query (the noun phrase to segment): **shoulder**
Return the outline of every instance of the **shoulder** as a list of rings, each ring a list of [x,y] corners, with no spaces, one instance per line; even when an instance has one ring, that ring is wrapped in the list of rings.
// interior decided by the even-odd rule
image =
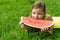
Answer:
[[[52,17],[50,15],[46,14],[45,20],[48,20],[53,21]]]

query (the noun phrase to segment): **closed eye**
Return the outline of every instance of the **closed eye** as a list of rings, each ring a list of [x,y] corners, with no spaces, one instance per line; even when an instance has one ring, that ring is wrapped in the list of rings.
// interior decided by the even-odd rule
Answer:
[[[38,13],[38,15],[41,15],[41,13]]]
[[[35,12],[32,13],[35,14]]]

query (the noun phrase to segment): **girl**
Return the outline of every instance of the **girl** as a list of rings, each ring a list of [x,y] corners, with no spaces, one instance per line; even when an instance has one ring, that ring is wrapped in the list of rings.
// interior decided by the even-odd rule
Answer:
[[[45,5],[42,1],[38,1],[34,3],[32,7],[32,11],[29,17],[30,17],[40,20],[48,20],[53,21],[51,16],[46,16],[46,6]],[[40,31],[38,28],[34,28],[28,27],[21,22],[20,23],[22,28],[27,30],[28,31],[34,30],[35,31]],[[49,28],[42,28],[41,31],[48,31],[50,34],[53,34],[53,28],[51,27]]]

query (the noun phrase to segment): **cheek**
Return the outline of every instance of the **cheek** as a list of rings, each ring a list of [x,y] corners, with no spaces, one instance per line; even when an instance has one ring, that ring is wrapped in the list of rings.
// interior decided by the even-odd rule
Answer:
[[[39,14],[38,19],[43,19],[43,17],[44,16],[40,15]]]
[[[32,14],[32,18],[33,17],[36,15]]]
[[[43,19],[45,17],[42,15],[40,15],[39,18]]]
[[[38,14],[38,18],[41,18],[43,16],[39,15]]]

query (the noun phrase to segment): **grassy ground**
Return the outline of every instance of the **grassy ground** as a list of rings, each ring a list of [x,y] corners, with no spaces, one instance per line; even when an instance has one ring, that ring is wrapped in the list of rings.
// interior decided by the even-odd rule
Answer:
[[[38,1],[36,0],[0,0],[0,40],[60,40],[60,29],[54,29],[55,31],[55,35],[53,36],[48,36],[44,33],[38,33],[40,32],[36,33],[29,33],[29,36],[28,33],[24,30],[22,30],[19,26],[20,17],[23,16],[28,16],[31,11],[32,5],[35,1]],[[44,3],[45,1],[46,6],[46,10],[47,14],[50,14],[52,16],[60,16],[60,0],[43,0]],[[42,37],[41,38],[41,36],[42,36]]]

